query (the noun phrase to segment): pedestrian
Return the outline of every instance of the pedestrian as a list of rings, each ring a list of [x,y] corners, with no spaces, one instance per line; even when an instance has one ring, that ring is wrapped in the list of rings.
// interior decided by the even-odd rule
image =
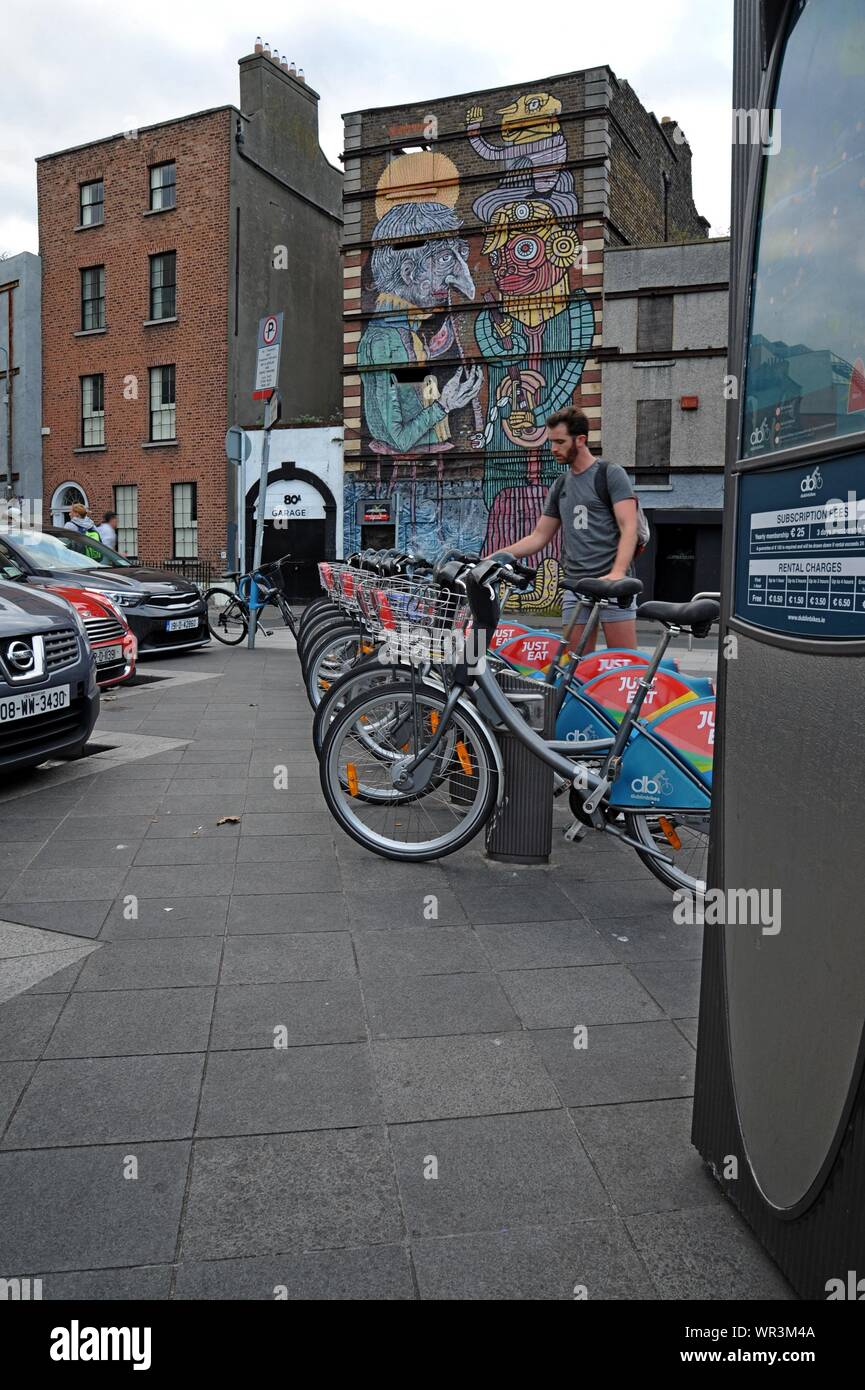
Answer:
[[[70,515],[64,529],[68,529],[83,537],[99,542],[100,534],[86,507],[80,503],[73,503],[70,509]],[[101,559],[101,551],[95,548],[84,547],[84,554],[97,560]]]
[[[632,563],[640,541],[637,501],[627,474],[621,466],[595,458],[588,448],[589,425],[586,416],[573,407],[552,414],[547,421],[549,442],[556,462],[566,469],[549,490],[541,516],[532,532],[508,548],[516,558],[533,556],[546,548],[560,528],[562,532],[561,560],[564,579],[563,620],[565,628],[575,615],[579,579],[588,577],[616,580],[633,574]],[[636,647],[636,601],[632,599],[627,609],[614,605],[602,609],[602,621],[608,646]],[[590,612],[589,606],[581,603],[571,635],[571,647],[577,647]],[[596,633],[591,634],[586,650],[594,650]]]
[[[117,538],[117,531],[116,526],[117,520],[117,516],[116,512],[110,511],[105,511],[103,518],[103,522],[97,527],[99,536],[103,543],[110,548],[116,550]]]

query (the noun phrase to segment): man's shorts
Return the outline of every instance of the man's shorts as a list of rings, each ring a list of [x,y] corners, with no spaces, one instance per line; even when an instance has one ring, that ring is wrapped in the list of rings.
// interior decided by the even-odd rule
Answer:
[[[565,588],[563,596],[562,614],[563,626],[567,626],[573,617],[575,609],[579,604],[579,612],[577,616],[577,623],[582,625],[587,622],[592,610],[588,604],[579,601],[576,594],[571,590]],[[604,625],[636,620],[636,599],[632,598],[630,604],[624,608],[615,603],[602,607],[600,616],[601,621]]]

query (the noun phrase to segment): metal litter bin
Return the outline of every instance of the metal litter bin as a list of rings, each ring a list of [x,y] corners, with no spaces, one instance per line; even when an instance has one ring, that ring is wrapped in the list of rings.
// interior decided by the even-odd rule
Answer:
[[[539,760],[507,730],[499,726],[495,731],[503,756],[505,785],[504,799],[488,824],[486,835],[486,855],[493,860],[529,864],[549,862],[552,843],[553,803],[553,773],[551,768]],[[503,691],[517,707],[522,709],[532,727],[546,738],[554,737],[556,717],[556,690],[541,682],[510,673],[499,673],[496,678]]]

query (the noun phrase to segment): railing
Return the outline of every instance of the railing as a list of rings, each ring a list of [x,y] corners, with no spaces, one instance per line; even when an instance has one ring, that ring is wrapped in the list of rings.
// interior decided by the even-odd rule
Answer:
[[[129,556],[133,563],[171,572],[200,585],[207,586],[213,582],[213,564],[207,560],[194,558],[145,559]]]

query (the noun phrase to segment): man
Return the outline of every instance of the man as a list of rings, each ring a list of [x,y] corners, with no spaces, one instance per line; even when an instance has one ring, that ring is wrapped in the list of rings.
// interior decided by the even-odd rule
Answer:
[[[625,470],[616,464],[606,464],[606,479],[610,505],[598,490],[599,463],[587,447],[589,425],[585,416],[573,407],[552,414],[547,421],[551,449],[557,464],[568,469],[550,488],[542,514],[532,532],[508,548],[517,559],[543,552],[561,526],[564,581],[563,620],[566,626],[573,616],[577,605],[575,586],[581,576],[615,580],[629,576],[638,541],[636,500]],[[616,605],[601,610],[607,646],[636,647],[636,600],[625,610]],[[572,648],[578,644],[591,609],[582,604],[571,637]],[[596,634],[592,634],[586,650],[594,650]]]
[[[117,537],[117,532],[116,528],[117,516],[116,512],[110,511],[104,512],[103,522],[97,527],[98,531],[99,537],[105,545],[112,549],[116,549]]]

